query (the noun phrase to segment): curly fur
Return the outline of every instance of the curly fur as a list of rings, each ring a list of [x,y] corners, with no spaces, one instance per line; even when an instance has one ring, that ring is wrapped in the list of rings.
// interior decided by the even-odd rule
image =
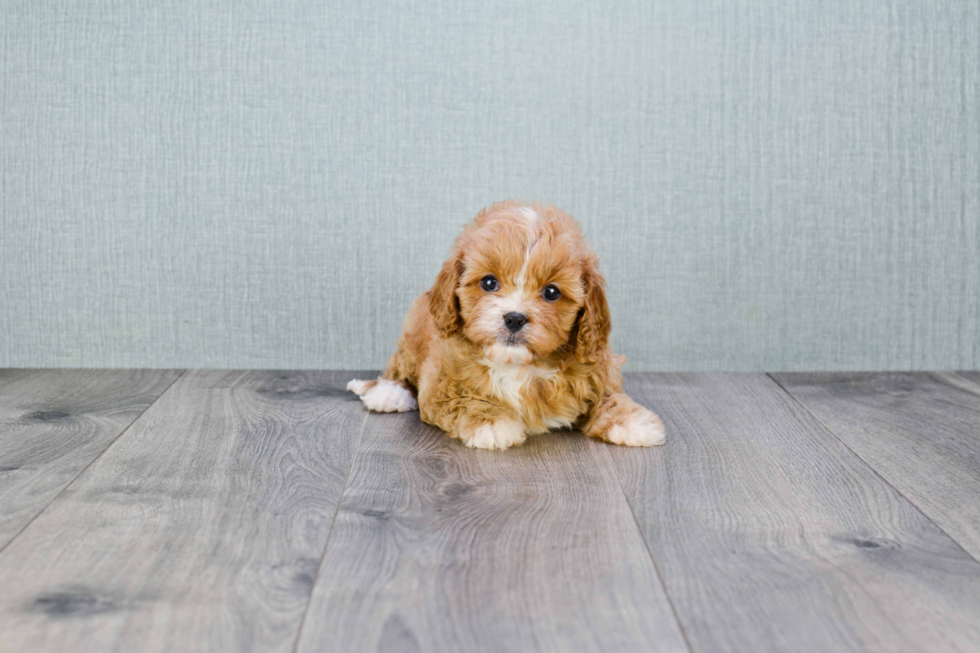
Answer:
[[[503,449],[522,443],[527,435],[575,426],[590,436],[623,445],[648,446],[663,443],[664,431],[661,419],[623,394],[620,368],[625,359],[614,355],[609,348],[611,317],[597,260],[572,217],[552,206],[509,200],[484,209],[459,234],[431,289],[415,300],[405,320],[398,347],[378,381],[352,381],[349,385],[372,410],[412,410],[415,396],[423,421],[439,427],[473,447]],[[514,335],[504,327],[503,314],[516,310],[527,316],[527,324]],[[548,283],[560,289],[560,298],[550,303],[541,296]],[[487,274],[496,277],[500,288],[489,293],[480,286]]]

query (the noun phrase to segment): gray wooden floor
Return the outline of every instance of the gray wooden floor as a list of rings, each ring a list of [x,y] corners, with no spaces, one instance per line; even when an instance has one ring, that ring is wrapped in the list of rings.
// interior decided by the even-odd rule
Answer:
[[[668,445],[652,449],[618,448],[568,432],[532,437],[525,446],[503,452],[474,451],[419,422],[418,414],[368,414],[343,385],[359,372],[0,370],[0,651],[602,651],[821,651],[980,651],[980,375],[973,373],[788,374],[765,375],[649,374],[627,376],[627,391],[665,418]]]

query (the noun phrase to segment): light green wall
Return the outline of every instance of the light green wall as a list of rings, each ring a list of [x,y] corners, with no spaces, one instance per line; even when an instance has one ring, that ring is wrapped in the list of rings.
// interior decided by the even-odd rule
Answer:
[[[362,368],[383,366],[411,299],[429,285],[460,226],[485,204],[512,196],[547,200],[577,216],[595,243],[609,281],[616,347],[632,359],[631,369],[743,370],[979,368],[980,348],[980,2],[911,0],[650,2],[333,2],[190,0],[148,2],[1,0],[0,366],[102,366]]]

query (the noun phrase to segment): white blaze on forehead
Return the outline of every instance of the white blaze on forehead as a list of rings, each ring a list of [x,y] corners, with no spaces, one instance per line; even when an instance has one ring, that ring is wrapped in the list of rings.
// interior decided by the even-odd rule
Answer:
[[[523,264],[516,280],[517,289],[515,293],[518,297],[522,297],[525,290],[526,273],[531,254],[538,242],[538,224],[539,216],[531,207],[521,207],[516,210],[527,220],[527,225],[532,241],[525,252]]]
[[[533,248],[533,243],[537,241],[538,237],[538,223],[540,218],[534,209],[525,206],[514,208],[513,216],[523,218],[524,222],[523,226],[526,230]]]
[[[538,224],[540,217],[534,209],[526,207],[514,207],[510,215],[516,218],[522,218],[529,237],[520,271],[514,280],[515,286],[514,290],[506,294],[502,292],[493,298],[490,308],[480,320],[485,328],[492,330],[503,329],[502,315],[512,312],[526,313],[525,288],[529,261],[532,251],[539,241]]]
[[[538,215],[532,208],[528,207],[521,207],[516,210],[531,223],[536,223],[538,219]]]
[[[516,280],[517,289],[516,289],[515,294],[519,297],[523,297],[525,290],[525,283],[528,275],[526,275],[531,253],[538,242],[536,241],[530,245],[530,246],[525,253],[523,264]]]

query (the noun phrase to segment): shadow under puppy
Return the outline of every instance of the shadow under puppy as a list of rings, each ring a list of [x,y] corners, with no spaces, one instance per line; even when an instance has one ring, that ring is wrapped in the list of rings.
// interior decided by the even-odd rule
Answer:
[[[367,408],[381,412],[403,412],[419,408],[422,420],[440,428],[472,448],[503,449],[523,443],[527,435],[543,433],[554,428],[579,427],[586,435],[627,446],[662,445],[666,435],[660,417],[623,394],[620,367],[626,358],[612,354],[608,343],[611,321],[598,263],[573,218],[555,207],[510,200],[487,207],[460,233],[432,288],[415,301],[406,318],[397,348],[380,379],[367,381],[353,380],[346,387],[360,396]]]

